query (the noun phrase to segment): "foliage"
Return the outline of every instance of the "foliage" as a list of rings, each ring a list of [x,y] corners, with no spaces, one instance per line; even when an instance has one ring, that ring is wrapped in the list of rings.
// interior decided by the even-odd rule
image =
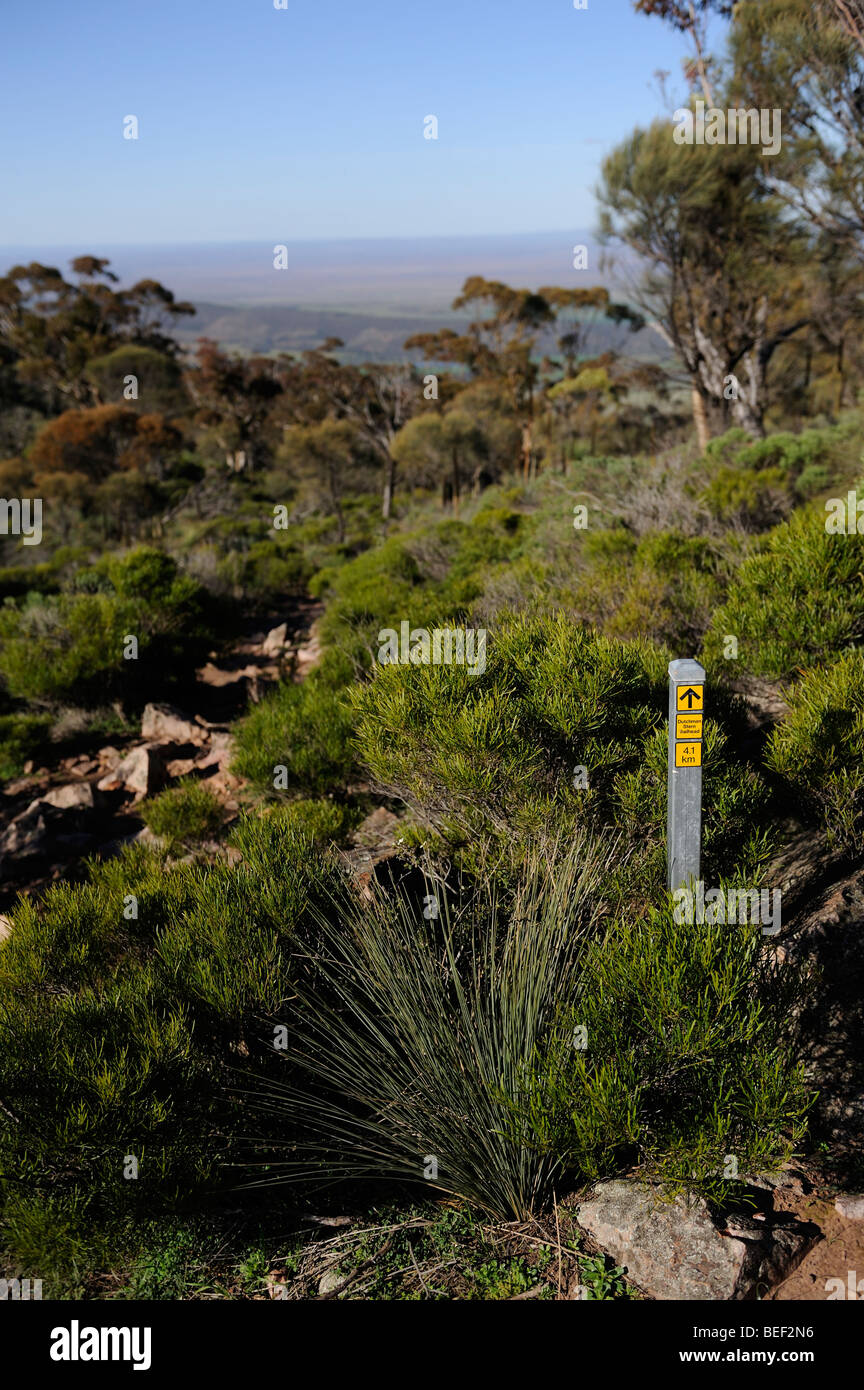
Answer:
[[[809,1096],[785,1024],[785,1010],[802,982],[789,970],[781,990],[764,957],[759,926],[676,924],[671,908],[659,908],[637,919],[631,915],[615,921],[604,935],[588,942],[577,987],[525,1074],[519,1099],[509,1104],[515,1121],[514,1136],[543,1154],[551,1154],[583,1183],[622,1167],[637,1167],[647,1176],[677,1187],[714,1184],[722,1176],[726,1154],[735,1153],[741,1173],[763,1172],[787,1160],[803,1131]]]
[[[239,1120],[224,1091],[229,1069],[243,1063],[266,1073],[276,1057],[264,1018],[280,1020],[289,987],[291,943],[310,904],[327,892],[328,876],[305,837],[287,825],[273,826],[263,842],[254,823],[237,828],[244,859],[240,867],[175,865],[168,873],[161,859],[136,846],[91,869],[88,884],[52,886],[41,902],[22,900],[14,913],[13,931],[0,948],[0,1151],[0,1243],[14,1250],[16,1230],[33,1232],[33,1203],[50,1201],[56,1230],[69,1230],[169,1209],[195,1191],[213,1186]],[[130,1153],[139,1160],[139,1180],[124,1181],[124,1165]]]
[[[348,744],[353,721],[343,692],[354,671],[351,664],[334,652],[310,672],[304,683],[283,682],[255,706],[236,728],[234,771],[268,793],[303,790],[323,793],[335,787],[344,787],[352,778],[355,763]]]
[[[421,1182],[464,1199],[497,1217],[526,1217],[549,1191],[557,1160],[536,1156],[502,1133],[507,1110],[498,1093],[508,1096],[551,1021],[559,998],[570,993],[578,974],[579,949],[597,912],[596,891],[607,869],[608,854],[583,837],[572,848],[567,869],[554,876],[538,860],[511,903],[497,901],[487,882],[461,903],[452,903],[438,879],[428,879],[414,901],[405,887],[367,901],[346,899],[317,921],[314,984],[299,982],[289,1059],[298,1072],[297,1085],[265,1085],[254,1100],[264,1113],[274,1112],[299,1130],[288,1159],[272,1163],[263,1181],[329,1182],[340,1176]],[[430,893],[438,905],[437,915],[422,912]]]
[[[39,759],[48,742],[48,733],[52,722],[50,716],[21,713],[0,715],[0,781],[10,779],[20,774],[26,761]]]
[[[864,584],[861,579],[863,539],[856,535],[826,534],[824,511],[800,511],[766,536],[759,549],[744,560],[730,586],[726,602],[716,612],[704,645],[707,660],[719,660],[726,634],[738,637],[741,667],[757,676],[792,678],[797,671],[842,652],[864,636]]]
[[[165,841],[168,848],[172,850],[211,838],[221,823],[223,816],[221,803],[205,782],[189,779],[180,783],[141,803],[138,811],[152,832]]]
[[[641,866],[652,882],[660,872],[664,813],[666,680],[665,655],[642,641],[622,644],[574,624],[562,615],[516,617],[502,622],[489,641],[485,671],[473,676],[465,665],[377,665],[373,679],[354,691],[357,754],[379,785],[408,802],[416,818],[450,843],[470,847],[490,838],[519,857],[526,842],[540,832],[570,834],[580,825],[620,826],[645,859]],[[765,804],[765,791],[758,778],[729,756],[728,730],[736,729],[735,709],[719,697],[713,719],[706,720],[705,776],[715,808],[704,846],[708,863],[745,852],[749,831]]]
[[[772,731],[766,757],[768,766],[785,780],[796,803],[816,813],[835,841],[850,850],[860,844],[864,808],[864,654],[857,650],[831,664],[808,671],[792,688],[787,697],[791,707],[789,715]]]
[[[77,571],[74,590],[42,598],[31,594],[18,604],[9,599],[0,610],[0,674],[12,696],[47,703],[68,702],[95,703],[112,693],[142,704],[155,680],[163,684],[191,663],[207,644],[207,610],[204,593],[196,582],[179,571],[175,562],[163,552],[142,547],[123,557],[109,555],[93,567]],[[138,661],[124,658],[128,637],[137,638]]]

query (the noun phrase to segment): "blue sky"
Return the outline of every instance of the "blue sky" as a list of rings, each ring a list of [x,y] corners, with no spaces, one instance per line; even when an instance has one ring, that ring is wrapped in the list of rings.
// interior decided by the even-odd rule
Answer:
[[[275,244],[298,238],[488,234],[592,226],[595,214],[592,192],[602,155],[633,128],[662,112],[653,71],[672,71],[671,93],[683,94],[679,64],[687,43],[660,21],[635,14],[630,0],[589,0],[587,11],[576,11],[571,0],[292,0],[278,11],[270,0],[3,0],[4,61],[0,91],[0,244],[90,244],[264,239]],[[141,121],[138,141],[122,139],[122,119],[131,114]],[[439,119],[439,140],[423,139],[423,119],[432,113]]]

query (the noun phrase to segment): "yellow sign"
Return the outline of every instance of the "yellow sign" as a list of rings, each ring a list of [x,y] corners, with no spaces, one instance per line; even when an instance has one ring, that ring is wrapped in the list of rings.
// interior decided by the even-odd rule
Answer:
[[[701,740],[703,736],[703,713],[676,713],[676,739],[695,740]]]
[[[702,767],[702,742],[682,742],[675,745],[675,766],[687,768]]]
[[[694,712],[703,710],[703,685],[678,685],[677,690],[677,703],[676,707],[678,711]]]

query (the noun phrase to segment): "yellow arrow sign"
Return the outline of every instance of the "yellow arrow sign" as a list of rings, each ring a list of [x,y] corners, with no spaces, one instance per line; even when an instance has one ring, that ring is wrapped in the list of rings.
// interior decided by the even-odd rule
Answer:
[[[678,685],[676,693],[676,710],[690,712],[703,710],[704,698],[703,700],[704,685]]]

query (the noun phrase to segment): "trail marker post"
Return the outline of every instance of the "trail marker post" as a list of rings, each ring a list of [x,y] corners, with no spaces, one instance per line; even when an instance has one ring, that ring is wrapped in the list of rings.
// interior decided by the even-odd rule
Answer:
[[[668,789],[667,853],[667,885],[670,892],[687,885],[689,881],[698,882],[700,874],[702,766],[705,670],[696,660],[680,659],[669,662]]]

